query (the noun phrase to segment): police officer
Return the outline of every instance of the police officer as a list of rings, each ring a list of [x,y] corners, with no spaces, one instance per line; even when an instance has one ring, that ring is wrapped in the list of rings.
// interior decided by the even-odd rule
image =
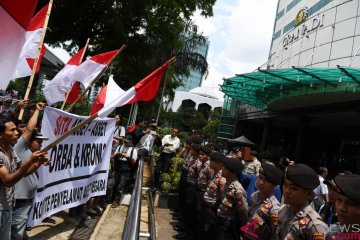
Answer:
[[[321,207],[318,213],[322,218],[325,223],[329,226],[338,222],[337,217],[337,215],[335,211],[335,199],[336,189],[336,185],[333,179],[327,180],[329,179],[325,179],[324,182],[324,184],[326,184],[328,188],[328,197],[329,201]]]
[[[196,148],[201,146],[200,145],[192,142],[192,139],[188,139],[190,140],[187,140],[186,145],[187,150],[183,150],[187,152],[188,152],[184,157],[184,162],[182,166],[182,170],[180,179],[179,184],[179,205],[178,207],[180,211],[176,211],[174,215],[173,220],[179,220],[183,219],[184,212],[183,211],[186,205],[186,197],[187,177],[189,170],[190,167],[198,157],[198,152],[194,150],[193,151],[192,145],[197,145]]]
[[[331,227],[326,237],[327,240],[338,239],[358,239],[359,235],[360,211],[360,192],[358,187],[360,180],[360,175],[353,174],[349,175],[340,175],[334,178],[335,187],[334,188],[336,192],[335,195],[335,210],[338,216],[339,224]]]
[[[224,164],[222,168],[222,176],[226,179],[226,183],[222,195],[220,204],[217,210],[217,240],[230,239],[239,239],[238,234],[238,227],[244,225],[247,221],[247,212],[248,208],[246,198],[246,192],[242,186],[237,179],[236,175],[243,170],[243,166],[242,162],[238,159],[234,158],[227,158],[224,160]]]
[[[206,187],[206,190],[203,197],[204,203],[202,210],[200,227],[199,231],[199,235],[197,239],[202,239],[207,240],[214,239],[215,235],[216,217],[216,211],[219,204],[220,198],[226,182],[226,179],[222,177],[222,170],[223,164],[225,157],[221,152],[214,152],[210,153],[209,157],[210,161],[210,167],[213,172],[213,177],[209,181]]]
[[[199,156],[199,161],[200,165],[195,166],[199,168],[198,177],[196,182],[197,186],[195,194],[195,202],[194,215],[196,220],[192,226],[190,227],[192,228],[190,232],[191,234],[192,235],[187,238],[193,239],[197,239],[199,234],[199,230],[201,227],[201,213],[204,202],[203,200],[204,192],[205,192],[208,180],[213,176],[213,172],[210,168],[209,154],[212,152],[212,149],[206,146],[202,146],[200,147]]]
[[[181,172],[181,177],[180,177],[178,190],[179,194],[179,200],[178,205],[176,209],[174,209],[174,215],[177,216],[182,216],[181,211],[181,209],[183,209],[185,205],[185,194],[186,178],[188,171],[188,167],[187,163],[191,162],[191,139],[187,139],[184,146],[180,151],[178,154],[179,157],[183,157],[184,161]]]
[[[209,154],[212,152],[212,149],[206,146],[201,146],[199,155],[199,159],[201,162],[201,167],[198,176],[197,183],[196,204],[196,209],[198,213],[198,215],[201,211],[203,204],[203,200],[204,194],[206,190],[208,181],[212,178],[214,173],[210,166]]]
[[[254,233],[257,237],[247,234],[245,235],[247,239],[260,239],[264,240],[271,239],[275,239],[276,233],[276,228],[278,221],[278,212],[280,208],[280,204],[277,199],[274,195],[275,186],[279,185],[281,181],[282,176],[282,172],[276,167],[268,163],[263,163],[259,171],[259,175],[256,181],[256,185],[258,190],[252,194],[249,209],[249,218],[248,223],[255,221],[257,224]]]
[[[315,171],[308,166],[303,164],[295,164],[288,167],[285,175],[285,179],[283,187],[284,201],[285,204],[280,207],[279,214],[279,221],[277,226],[276,239],[287,240],[324,240],[328,228],[319,215],[314,209],[309,206],[309,201],[314,189],[320,184],[319,179]]]
[[[191,161],[189,165],[188,172],[186,180],[185,207],[184,217],[184,221],[180,224],[176,225],[177,230],[181,230],[185,231],[180,233],[175,236],[176,239],[188,239],[191,234],[192,227],[195,220],[196,213],[195,204],[195,196],[197,188],[197,180],[198,176],[201,166],[201,162],[199,159],[199,154],[201,145],[197,144],[192,144],[191,149]]]
[[[196,220],[195,224],[191,226],[193,229],[192,233],[196,232],[197,228],[199,227],[201,211],[203,204],[203,196],[206,189],[206,186],[209,179],[213,176],[213,172],[210,168],[209,154],[211,153],[212,149],[206,146],[200,146],[200,148],[198,160],[197,164],[191,166],[194,173],[198,171],[196,185],[197,183],[197,187],[195,191],[194,206],[195,206],[194,211],[194,216],[196,216]],[[183,227],[179,227],[175,226],[174,230],[184,230]]]

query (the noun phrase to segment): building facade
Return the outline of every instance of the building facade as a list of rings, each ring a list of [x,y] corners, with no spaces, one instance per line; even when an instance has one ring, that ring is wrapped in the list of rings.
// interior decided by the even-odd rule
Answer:
[[[205,116],[209,116],[209,114],[217,108],[221,108],[223,105],[223,101],[217,97],[215,93],[209,88],[203,87],[198,87],[193,89],[188,92],[182,91],[176,91],[175,93],[174,100],[167,105],[167,110],[172,110],[173,112],[177,112],[181,106],[184,107],[189,107],[193,108],[198,111],[202,112]]]
[[[259,150],[274,156],[286,155],[298,162],[303,162],[315,167],[326,166],[333,171],[349,170],[360,173],[360,122],[356,119],[360,117],[360,15],[360,0],[279,0],[277,10],[268,62],[253,72],[240,74],[225,80],[221,88],[225,95],[224,109],[219,134],[219,138],[228,139],[244,135],[258,144]]]
[[[353,0],[279,0],[278,5],[271,48],[269,53],[270,59],[268,66],[275,69],[284,68],[291,68],[292,66],[307,67],[321,67],[336,68],[338,65],[346,67],[353,67],[360,66],[360,57],[358,57],[360,49],[360,30],[359,7],[359,1]]]
[[[200,87],[202,83],[204,75],[199,71],[191,69],[188,77],[179,80],[181,80],[181,81],[184,85],[177,88],[176,91],[183,91],[187,92],[197,87]],[[209,47],[210,43],[206,37],[206,41],[204,44],[196,46],[196,47],[193,51],[201,55],[205,58],[207,58],[208,52]]]

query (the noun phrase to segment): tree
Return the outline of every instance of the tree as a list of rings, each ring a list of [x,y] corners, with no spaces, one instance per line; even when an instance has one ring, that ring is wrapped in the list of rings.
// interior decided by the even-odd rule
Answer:
[[[161,123],[168,127],[175,127],[182,131],[186,132],[190,132],[195,129],[198,130],[202,129],[206,124],[207,120],[201,112],[197,111],[193,108],[186,108],[180,107],[178,111],[176,112],[171,112],[163,113],[163,117]]]
[[[207,69],[207,63],[205,59],[189,50],[194,43],[201,41],[202,36],[198,33],[196,28],[190,19],[194,12],[199,9],[205,17],[212,16],[215,0],[170,0],[162,1],[126,0],[122,1],[116,0],[56,0],[54,5],[49,24],[50,29],[47,33],[45,41],[53,46],[60,46],[73,53],[86,42],[87,37],[91,39],[88,54],[92,55],[118,48],[123,44],[128,44],[127,48],[114,62],[115,69],[113,72],[114,78],[123,89],[129,88],[175,54],[177,55],[176,65],[171,68],[168,74],[168,90],[166,94],[172,95],[171,90],[180,84],[177,77],[188,73],[188,67],[201,70],[204,74]],[[189,41],[184,39],[181,34],[189,29],[193,34]],[[39,10],[48,0],[41,0],[38,6]],[[153,112],[153,108],[145,105],[147,110]],[[101,81],[108,80],[106,75]],[[153,101],[153,105],[160,100],[158,99]]]
[[[208,121],[206,125],[203,129],[203,131],[205,138],[207,138],[209,142],[214,143],[218,142],[217,141],[217,135],[220,124],[220,120],[218,119],[213,119],[215,120]]]

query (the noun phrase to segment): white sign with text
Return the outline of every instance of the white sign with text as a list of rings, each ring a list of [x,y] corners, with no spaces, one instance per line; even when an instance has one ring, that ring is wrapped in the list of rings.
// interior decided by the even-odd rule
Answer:
[[[47,152],[51,160],[50,166],[42,166],[38,169],[39,177],[39,183],[29,218],[28,225],[34,226],[40,223],[45,218],[65,209],[77,206],[84,203],[92,197],[106,194],[110,156],[111,152],[113,134],[115,127],[115,119],[109,118],[98,118],[79,129]],[[50,139],[43,142],[43,146],[46,146],[58,138],[71,128],[77,125],[88,117],[71,114],[51,107],[47,107],[44,112],[41,133]]]

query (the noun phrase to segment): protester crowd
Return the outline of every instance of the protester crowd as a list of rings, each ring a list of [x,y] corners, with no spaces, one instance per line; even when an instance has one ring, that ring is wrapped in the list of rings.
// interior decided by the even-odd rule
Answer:
[[[40,167],[41,164],[46,165],[50,163],[44,152],[40,152],[42,141],[48,139],[40,133],[38,117],[40,113],[44,108],[45,104],[40,102],[36,104],[34,111],[31,111],[28,121],[17,120],[17,116],[20,108],[28,105],[28,101],[20,101],[15,109],[11,105],[13,100],[10,96],[3,98],[3,103],[0,115],[0,211],[0,239],[9,239],[11,234],[11,239],[22,240],[25,231],[29,214],[36,190],[38,182],[36,169]]]
[[[100,203],[105,201],[115,208],[120,204],[121,197],[131,190],[139,159],[149,159],[156,145],[162,150],[155,167],[153,187],[156,191],[162,184],[161,174],[169,170],[171,158],[179,156],[184,158],[178,191],[179,195],[178,207],[173,210],[173,228],[180,233],[173,237],[177,239],[257,239],[351,239],[346,236],[359,236],[360,210],[360,192],[357,188],[360,176],[347,171],[340,173],[333,179],[327,179],[328,170],[324,167],[319,168],[318,173],[305,164],[295,163],[284,157],[279,163],[270,159],[258,159],[258,154],[254,149],[250,153],[250,157],[245,157],[241,147],[235,147],[226,155],[209,143],[205,144],[201,136],[195,132],[190,139],[187,139],[180,150],[179,129],[173,128],[170,133],[161,138],[157,131],[158,126],[155,121],[151,121],[146,128],[142,119],[137,119],[136,124],[126,129],[122,125],[122,116],[115,114],[116,124],[113,135],[113,147],[110,161],[111,165],[107,195],[91,199],[85,206],[86,213],[90,215],[101,213]],[[17,108],[12,108],[9,100],[9,106],[1,110],[0,123],[0,239],[24,239],[27,221],[37,187],[37,169],[41,164],[48,165],[50,160],[40,150],[42,141],[48,138],[41,134],[39,116],[46,104],[38,102],[26,121],[17,120]],[[75,215],[84,208],[78,207],[70,210],[69,215]],[[20,107],[29,105],[27,100],[17,103]],[[4,98],[5,102],[11,98]]]

